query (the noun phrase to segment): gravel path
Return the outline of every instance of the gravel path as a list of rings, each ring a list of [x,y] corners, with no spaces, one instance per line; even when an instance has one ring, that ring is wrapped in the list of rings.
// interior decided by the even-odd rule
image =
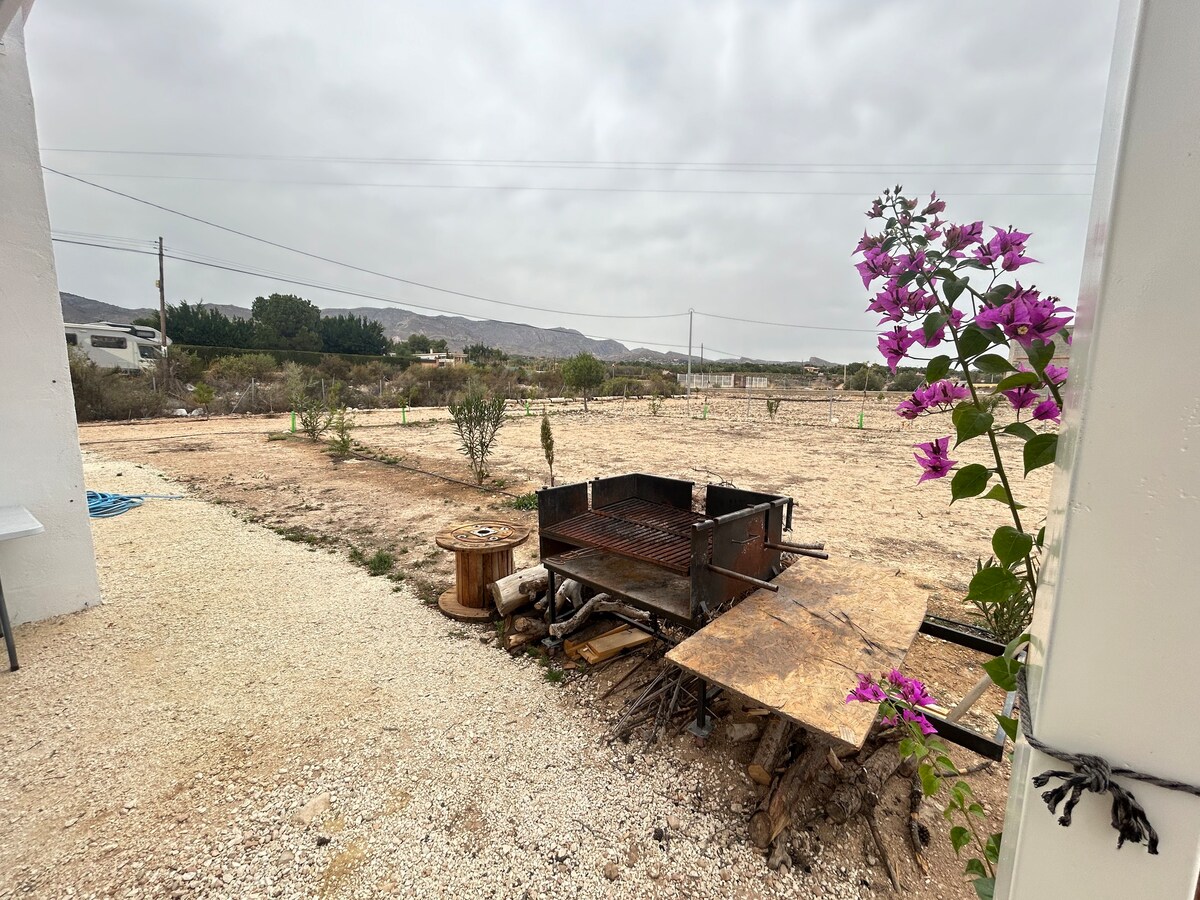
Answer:
[[[17,630],[23,670],[0,676],[0,823],[0,897],[671,897],[876,896],[883,871],[815,853],[811,872],[771,873],[744,840],[748,783],[728,753],[682,753],[684,738],[643,755],[638,747],[606,747],[585,679],[556,686],[532,660],[514,660],[480,640],[481,630],[465,630],[339,557],[286,542],[268,530],[239,520],[229,509],[190,499],[156,502],[93,526],[106,604],[95,609]],[[171,493],[182,489],[142,467],[88,457],[88,484],[111,491]]]

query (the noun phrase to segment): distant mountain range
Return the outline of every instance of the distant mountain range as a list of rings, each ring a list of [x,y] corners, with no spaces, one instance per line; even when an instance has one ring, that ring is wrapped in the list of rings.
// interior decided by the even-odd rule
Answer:
[[[639,362],[658,365],[686,362],[687,356],[679,352],[664,353],[644,348],[629,349],[617,341],[589,338],[575,330],[563,328],[540,328],[528,325],[490,320],[477,321],[455,316],[428,316],[398,308],[359,307],[322,310],[326,315],[353,314],[380,322],[390,338],[403,339],[414,333],[422,333],[434,340],[445,339],[450,347],[456,349],[478,343],[497,348],[509,354],[549,358],[566,358],[582,352],[588,352],[601,359],[614,362]],[[64,321],[74,323],[105,321],[127,323],[136,318],[159,315],[156,308],[127,308],[66,292],[60,292]],[[233,305],[205,304],[229,317],[249,318],[251,310]],[[834,364],[814,358],[799,364],[824,366]]]

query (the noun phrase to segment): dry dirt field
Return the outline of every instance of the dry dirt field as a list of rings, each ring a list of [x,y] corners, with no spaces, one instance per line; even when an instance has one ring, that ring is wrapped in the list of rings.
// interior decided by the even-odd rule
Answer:
[[[445,410],[425,410],[358,412],[356,438],[374,458],[336,460],[302,437],[268,441],[288,426],[283,416],[82,426],[90,488],[127,492],[185,490],[189,500],[156,502],[94,526],[106,605],[17,631],[26,666],[14,678],[0,678],[0,707],[7,772],[0,776],[0,817],[14,832],[0,847],[0,896],[460,897],[884,896],[891,892],[861,826],[815,830],[798,869],[774,875],[746,841],[745,822],[756,797],[743,769],[754,747],[714,737],[704,749],[679,736],[645,751],[602,741],[616,706],[597,697],[617,668],[551,685],[533,660],[511,659],[490,642],[490,630],[448,622],[425,605],[453,580],[453,561],[432,542],[444,525],[484,512],[535,525],[536,513],[514,510],[508,501],[546,481],[535,416],[516,410],[497,440],[489,493],[456,481],[470,478]],[[831,553],[914,575],[929,590],[931,611],[960,619],[968,615],[957,599],[1005,509],[985,500],[948,505],[947,483],[917,486],[911,446],[940,432],[900,426],[881,403],[869,401],[862,430],[852,427],[859,407],[812,405],[786,405],[773,420],[742,400],[669,401],[655,417],[644,401],[552,406],[559,483],[634,470],[787,494],[796,498],[794,541],[822,540]],[[929,879],[912,865],[902,829],[908,801],[899,786],[885,801],[888,843],[907,896],[971,898],[937,816]],[[956,700],[978,678],[978,657],[919,636],[907,664],[943,703]],[[1008,768],[1002,763],[972,779],[995,825],[1001,816]],[[396,553],[396,579],[372,578],[347,559],[350,549]],[[1042,469],[1018,489],[1031,522],[1043,516],[1050,478]],[[307,826],[294,819],[299,807],[327,793],[333,805]],[[517,550],[518,564],[534,561],[536,540]],[[989,694],[978,707],[985,713],[1001,701]],[[959,460],[984,462],[967,445]]]

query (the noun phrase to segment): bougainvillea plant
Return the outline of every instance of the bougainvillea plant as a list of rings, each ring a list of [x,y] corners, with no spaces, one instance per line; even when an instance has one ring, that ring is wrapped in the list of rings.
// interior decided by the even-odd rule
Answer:
[[[910,420],[928,416],[949,416],[948,435],[915,445],[920,484],[950,477],[950,503],[973,498],[1001,503],[1009,519],[992,534],[992,557],[978,562],[964,600],[975,607],[996,639],[1008,645],[1008,652],[983,667],[1000,688],[1012,691],[1021,664],[1016,657],[1035,604],[1044,529],[1031,530],[1013,493],[1013,477],[1001,444],[1023,462],[1023,476],[1055,461],[1058,434],[1032,427],[1060,422],[1067,369],[1053,364],[1058,341],[1069,344],[1073,312],[1056,298],[1022,285],[1016,273],[1037,261],[1026,253],[1030,234],[1013,229],[943,221],[946,204],[933,193],[927,202],[905,196],[899,186],[875,199],[866,217],[883,225],[877,233],[864,233],[853,253],[862,257],[856,266],[866,288],[875,292],[867,310],[880,315],[879,349],[893,371],[903,359],[925,359],[926,383],[896,408],[897,415]],[[900,745],[901,755],[917,758],[922,791],[932,796],[950,785],[945,817],[963,816],[949,835],[957,853],[972,844],[981,855],[969,859],[966,869],[980,898],[991,898],[1001,835],[982,836],[976,828],[984,813],[920,709],[932,702],[919,682],[892,671],[878,680],[863,674],[846,701],[878,703],[885,722],[908,730]],[[967,441],[984,441],[989,451],[989,463],[960,465],[949,455]],[[1015,421],[1000,427],[995,414],[1006,403],[1015,411]],[[1028,363],[1011,363],[1009,349],[1017,343]],[[1011,738],[1018,724],[1009,717],[997,716]]]

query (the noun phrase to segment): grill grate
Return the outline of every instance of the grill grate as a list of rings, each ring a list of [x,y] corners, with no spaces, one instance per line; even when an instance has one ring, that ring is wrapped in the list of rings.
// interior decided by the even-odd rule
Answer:
[[[637,499],[628,499],[572,518],[543,529],[545,536],[569,543],[609,551],[654,564],[684,575],[688,574],[692,555],[690,531],[694,523],[707,521],[706,517],[697,513]]]

